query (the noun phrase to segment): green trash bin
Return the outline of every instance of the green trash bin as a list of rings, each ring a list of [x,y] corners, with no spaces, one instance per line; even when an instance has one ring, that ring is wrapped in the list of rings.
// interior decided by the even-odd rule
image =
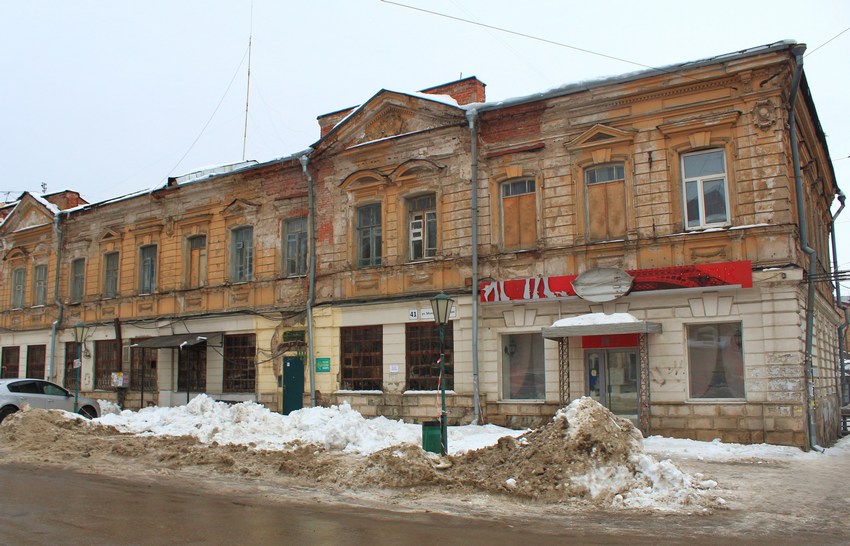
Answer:
[[[439,421],[427,421],[422,423],[422,447],[424,451],[440,454],[442,452],[441,445],[441,429]]]

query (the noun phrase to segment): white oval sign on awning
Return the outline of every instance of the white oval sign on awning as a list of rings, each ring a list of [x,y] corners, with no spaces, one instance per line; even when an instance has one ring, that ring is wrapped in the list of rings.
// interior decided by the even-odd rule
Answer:
[[[594,302],[605,302],[614,300],[623,296],[631,290],[634,278],[620,268],[597,268],[585,272],[578,276],[572,283],[573,288],[578,296],[586,300]]]

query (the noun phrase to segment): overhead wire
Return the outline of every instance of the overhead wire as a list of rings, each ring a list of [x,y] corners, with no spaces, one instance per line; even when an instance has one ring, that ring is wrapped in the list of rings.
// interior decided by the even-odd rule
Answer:
[[[537,41],[613,60],[672,75],[680,75],[691,79],[695,79],[683,74],[679,74],[678,71],[673,71],[645,64],[620,57],[548,39],[517,31],[451,15],[401,3],[390,0],[380,0],[381,2],[453,20],[518,36]]]
[[[804,59],[807,58],[817,51],[845,33],[850,31],[850,26],[837,34],[822,44],[806,53],[804,56]]]
[[[188,155],[204,133],[221,106],[223,102],[230,90],[234,81],[239,74],[242,66],[248,53],[248,48],[246,47],[244,54],[231,79],[226,89],[214,110],[198,135],[180,159],[169,172],[166,178],[171,175]]]

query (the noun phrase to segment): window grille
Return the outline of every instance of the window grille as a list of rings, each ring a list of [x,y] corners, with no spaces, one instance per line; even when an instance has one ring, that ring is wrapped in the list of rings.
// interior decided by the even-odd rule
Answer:
[[[341,367],[341,388],[351,390],[382,390],[383,361],[383,343],[382,326],[375,326],[347,327],[341,329],[342,360]]]
[[[255,334],[242,334],[238,335],[224,335],[224,377],[223,388],[225,392],[254,392],[256,372],[255,366],[256,354],[256,345]]]
[[[198,344],[186,347],[178,351],[178,391],[195,392],[206,392],[206,354],[207,352],[206,341]]]
[[[407,390],[438,390],[440,370],[439,360],[440,352],[439,327],[434,323],[407,323],[406,328],[406,346]],[[454,388],[453,377],[453,330],[451,322],[444,327],[445,339],[444,352],[445,356],[446,388],[450,390]]]
[[[26,377],[36,379],[45,379],[46,347],[45,345],[31,345],[27,347],[27,364]]]
[[[116,373],[121,371],[121,354],[119,342],[116,340],[97,340],[95,343],[95,382],[94,389],[112,389],[112,373]]]

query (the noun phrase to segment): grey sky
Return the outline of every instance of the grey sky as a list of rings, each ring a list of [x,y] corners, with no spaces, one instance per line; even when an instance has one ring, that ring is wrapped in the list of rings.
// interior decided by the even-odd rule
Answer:
[[[28,191],[75,189],[91,203],[140,190],[201,167],[241,160],[246,91],[247,46],[251,20],[251,0],[201,0],[89,1],[0,0],[0,156],[3,166],[0,197]],[[525,95],[566,83],[638,70],[643,67],[507,34],[373,0],[316,0],[312,1],[254,0],[251,91],[247,159],[267,160],[300,151],[319,138],[315,116],[364,102],[381,88],[412,92],[473,74],[486,83],[489,101]],[[850,116],[846,89],[850,88],[850,31],[814,50],[850,26],[850,3],[841,1],[716,1],[708,3],[661,1],[610,1],[398,0],[403,3],[528,34],[652,66],[699,59],[788,38],[809,45],[805,69],[842,189],[848,190],[850,143]],[[842,269],[850,269],[850,210],[840,219]],[[211,117],[202,137],[188,151]]]

